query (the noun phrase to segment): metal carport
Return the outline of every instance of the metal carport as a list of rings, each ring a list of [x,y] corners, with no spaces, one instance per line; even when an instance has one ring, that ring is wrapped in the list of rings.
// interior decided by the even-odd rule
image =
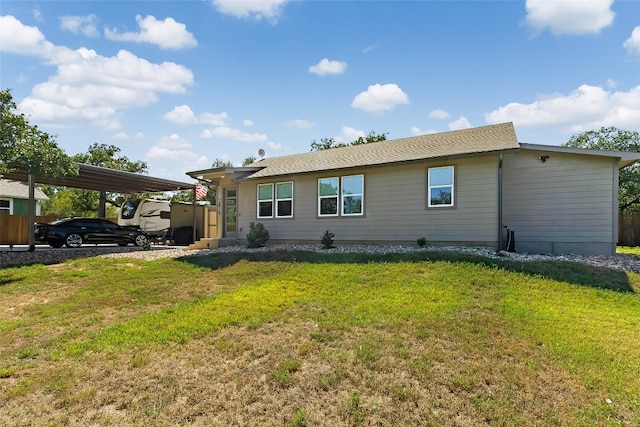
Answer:
[[[183,190],[192,190],[196,187],[194,183],[187,183],[148,176],[140,174],[115,170],[86,164],[78,163],[78,175],[67,175],[58,177],[50,176],[40,176],[30,175],[26,170],[15,170],[11,172],[1,174],[0,178],[25,182],[29,183],[29,209],[30,223],[35,221],[35,210],[34,189],[36,183],[111,192],[128,194],[135,193],[146,193]],[[35,248],[35,240],[33,228],[29,234],[29,247],[31,251]]]

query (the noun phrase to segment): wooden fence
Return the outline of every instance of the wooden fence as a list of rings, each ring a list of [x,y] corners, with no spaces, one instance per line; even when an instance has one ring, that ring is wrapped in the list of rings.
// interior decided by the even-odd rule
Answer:
[[[5,245],[14,244],[19,245],[29,244],[29,230],[34,225],[29,223],[29,217],[26,215],[0,215],[0,244]],[[36,222],[49,222],[58,219],[56,216],[36,216]]]
[[[640,212],[627,212],[623,213],[619,213],[618,244],[622,246],[640,246]]]

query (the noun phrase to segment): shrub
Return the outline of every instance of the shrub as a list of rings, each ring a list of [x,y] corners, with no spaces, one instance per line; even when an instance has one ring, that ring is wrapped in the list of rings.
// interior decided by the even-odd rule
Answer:
[[[417,239],[417,242],[418,246],[422,247],[426,246],[427,242],[427,241],[426,237],[421,237]]]
[[[335,247],[333,246],[334,240],[333,241],[334,233],[330,233],[327,229],[321,238],[321,243],[323,248],[325,249],[329,249]]]
[[[257,223],[251,222],[249,226],[249,231],[246,237],[248,244],[248,248],[256,248],[265,246],[269,238],[269,233],[262,223]]]

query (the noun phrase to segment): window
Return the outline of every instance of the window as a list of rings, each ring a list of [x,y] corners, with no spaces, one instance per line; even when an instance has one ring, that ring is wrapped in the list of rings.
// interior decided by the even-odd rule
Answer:
[[[354,175],[340,178],[336,177],[318,179],[318,216],[354,216],[363,214],[364,180],[364,175]]]
[[[342,215],[362,215],[363,211],[363,196],[364,192],[363,185],[363,175],[350,176],[342,177]]]
[[[285,182],[283,183],[276,183],[276,217],[280,218],[285,217],[293,217],[293,182]]]
[[[319,210],[319,216],[338,216],[338,177],[333,178],[324,178],[318,180]]]
[[[275,208],[275,218],[289,218],[293,217],[293,182],[275,183],[275,194],[274,193],[274,183],[264,184],[257,185],[257,205],[257,218],[274,218],[274,206]],[[275,197],[275,204],[274,201],[274,195]]]
[[[0,215],[5,214],[11,214],[11,200],[9,199],[0,199]]]
[[[444,167],[428,168],[428,207],[441,207],[454,206],[454,166],[448,166]]]
[[[257,218],[273,218],[273,184],[259,184],[257,188],[258,188],[258,197]]]

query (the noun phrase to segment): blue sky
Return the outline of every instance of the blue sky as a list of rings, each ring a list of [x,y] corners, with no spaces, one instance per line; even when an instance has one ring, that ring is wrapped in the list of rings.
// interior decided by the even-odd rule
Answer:
[[[129,159],[147,161],[150,175],[189,182],[184,172],[208,168],[216,158],[238,164],[261,149],[270,157],[309,151],[311,142],[330,137],[347,142],[370,132],[387,133],[389,139],[513,121],[520,142],[559,145],[578,132],[608,126],[640,131],[640,2],[616,0],[440,1],[290,1],[286,0],[88,1],[3,1],[0,5],[0,87],[11,89],[15,101],[31,123],[52,134],[68,155],[83,152],[94,142],[117,145]]]

